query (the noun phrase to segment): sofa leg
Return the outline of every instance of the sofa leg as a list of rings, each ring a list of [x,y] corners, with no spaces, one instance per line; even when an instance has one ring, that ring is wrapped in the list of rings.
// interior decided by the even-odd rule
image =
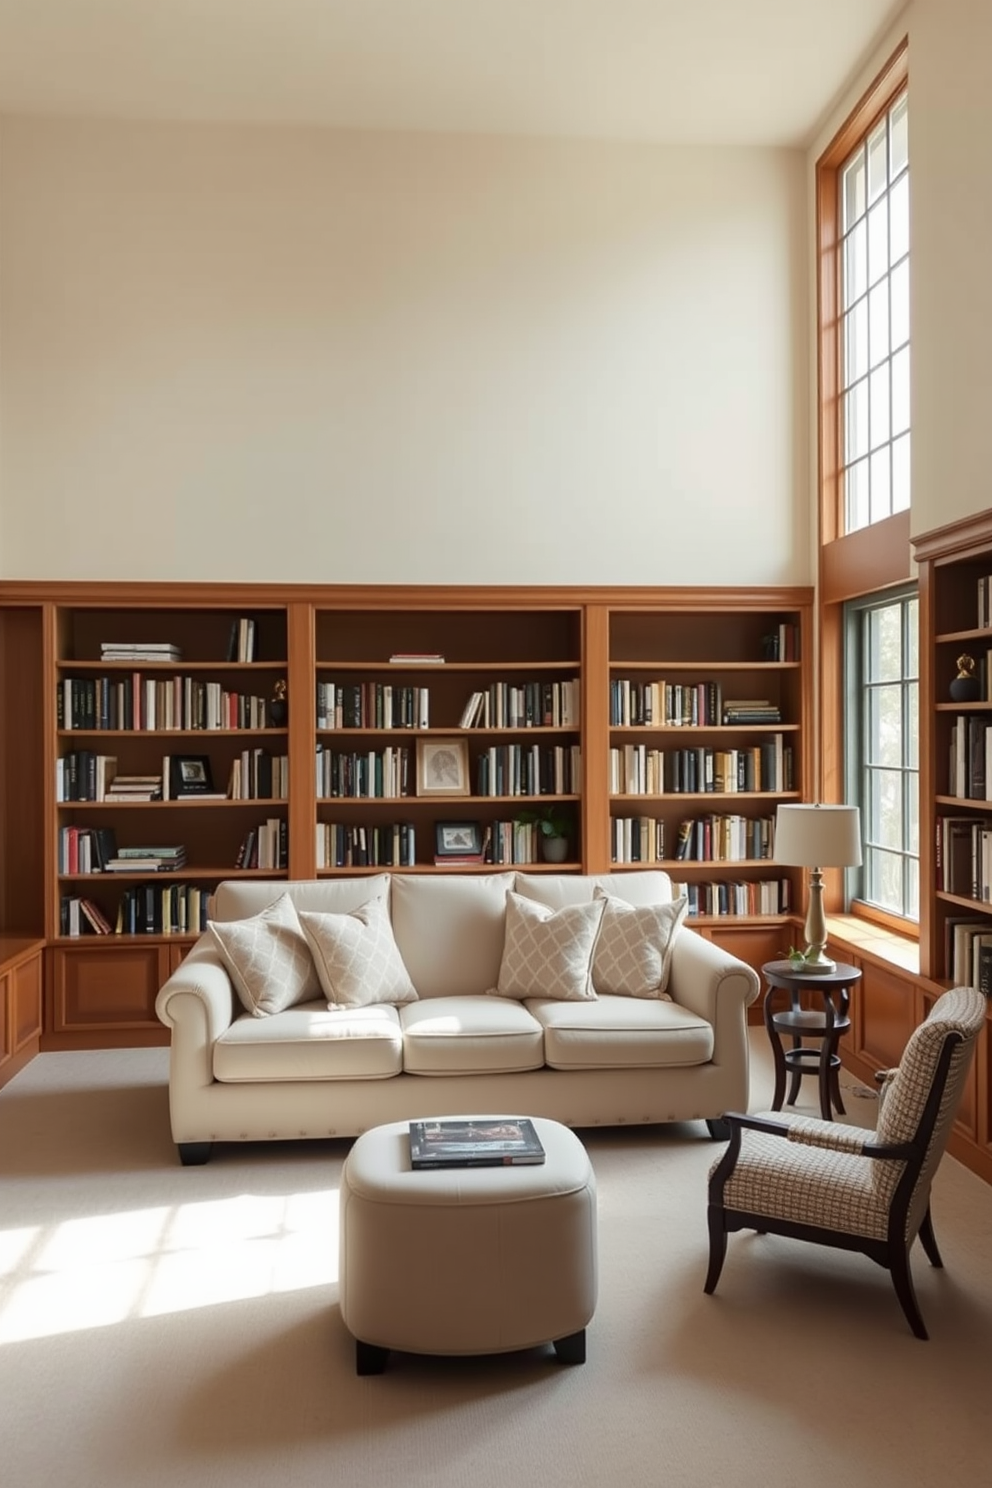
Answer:
[[[716,1141],[726,1141],[730,1139],[731,1129],[729,1123],[721,1119],[706,1119],[706,1124],[710,1137]]]
[[[564,1364],[575,1365],[586,1363],[586,1333],[584,1328],[574,1333],[554,1341],[553,1346],[558,1359]]]
[[[356,1340],[355,1348],[356,1352],[356,1373],[361,1376],[367,1375],[380,1374],[384,1372],[389,1352],[388,1348]]]
[[[181,1142],[177,1144],[180,1160],[183,1166],[200,1165],[207,1163],[211,1155],[212,1143],[206,1140],[205,1142]]]

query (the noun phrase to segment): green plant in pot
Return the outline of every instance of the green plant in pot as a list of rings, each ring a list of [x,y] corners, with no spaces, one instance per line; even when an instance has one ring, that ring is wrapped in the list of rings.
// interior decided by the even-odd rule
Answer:
[[[537,828],[541,857],[548,862],[562,862],[568,857],[569,833],[572,825],[570,816],[560,806],[549,804],[538,808],[529,809],[519,813],[515,820],[522,824],[532,824]]]

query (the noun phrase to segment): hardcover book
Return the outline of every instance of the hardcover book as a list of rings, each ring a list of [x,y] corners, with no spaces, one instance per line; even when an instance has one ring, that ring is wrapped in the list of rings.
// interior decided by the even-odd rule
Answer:
[[[418,1120],[409,1122],[411,1165],[414,1169],[457,1167],[539,1164],[545,1162],[545,1153],[532,1121],[521,1117],[467,1118],[443,1120]]]

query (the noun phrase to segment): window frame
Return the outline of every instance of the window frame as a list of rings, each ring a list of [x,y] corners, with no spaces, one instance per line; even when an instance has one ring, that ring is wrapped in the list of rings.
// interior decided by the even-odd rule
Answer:
[[[867,838],[869,818],[866,802],[865,777],[869,767],[865,748],[868,683],[864,663],[865,637],[865,617],[872,611],[898,604],[902,606],[914,601],[917,608],[916,658],[917,742],[919,731],[919,696],[921,655],[919,614],[920,598],[918,586],[915,582],[850,599],[844,606],[845,673],[848,697],[855,697],[857,702],[845,719],[844,761],[847,800],[861,806],[863,835]],[[904,773],[914,771],[917,783],[917,841],[915,854],[906,845],[898,851],[904,859],[915,858],[917,866],[917,917],[887,908],[868,899],[865,890],[868,871],[867,853],[860,869],[849,871],[847,882],[851,912],[863,914],[905,934],[919,936],[920,874],[919,811],[921,766],[918,741],[915,765],[907,761],[906,741],[910,734],[905,666],[900,681],[902,695],[903,751],[899,768]],[[910,804],[905,789],[902,793],[903,841],[908,837]],[[901,623],[903,647],[906,640],[906,616],[903,612]]]

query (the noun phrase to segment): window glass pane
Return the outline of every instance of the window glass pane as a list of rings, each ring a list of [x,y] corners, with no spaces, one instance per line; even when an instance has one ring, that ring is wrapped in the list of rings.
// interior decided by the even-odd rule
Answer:
[[[889,248],[890,262],[894,265],[909,252],[909,177],[907,173],[893,186],[890,193]]]
[[[907,346],[893,357],[892,364],[892,428],[893,436],[904,432],[910,428],[910,348]]]
[[[910,435],[906,434],[895,440],[892,447],[892,512],[897,512],[910,509]]]
[[[875,202],[886,188],[888,181],[887,156],[887,119],[882,119],[869,136],[867,144],[868,162],[868,199],[869,205]]]
[[[872,753],[868,763],[900,768],[902,761],[902,684],[895,683],[890,686],[873,688],[869,697],[870,738]]]
[[[868,307],[870,362],[873,367],[878,365],[890,352],[889,323],[889,284],[884,280],[870,291],[867,303]]]
[[[891,446],[886,443],[870,456],[870,523],[882,520],[891,514],[891,478],[890,474]]]
[[[891,345],[894,350],[909,341],[909,261],[905,260],[892,273],[890,277],[891,294],[890,298],[891,314]]]
[[[851,533],[869,525],[869,488],[868,459],[862,459],[849,467],[845,474],[845,506],[846,530]]]
[[[904,93],[891,109],[889,117],[890,121],[890,180],[894,179],[908,164],[908,94]]]
[[[902,607],[900,602],[890,605],[875,606],[867,612],[867,646],[866,681],[871,684],[895,681],[902,676]]]
[[[847,308],[867,290],[867,228],[866,223],[863,218],[852,230],[845,243],[844,256],[843,308]]]
[[[869,283],[874,284],[886,273],[889,267],[888,238],[889,240],[888,201],[884,198],[870,210],[868,217],[868,271]]]
[[[870,446],[873,450],[890,438],[891,425],[890,418],[890,368],[888,362],[870,375]]]
[[[868,381],[864,378],[846,393],[844,404],[846,464],[850,464],[868,453]]]
[[[870,774],[872,799],[872,837],[875,845],[897,850],[902,848],[903,823],[902,818],[902,776],[899,770],[872,770]]]
[[[845,385],[849,385],[868,372],[869,323],[869,301],[862,299],[845,315]],[[886,340],[888,321],[888,306],[886,301]]]
[[[892,853],[873,850],[870,854],[870,891],[871,899],[882,908],[902,914],[902,858]]]
[[[841,183],[842,215],[842,227],[845,232],[864,214],[866,203],[865,159],[863,150],[859,150],[857,155],[843,170]]]

